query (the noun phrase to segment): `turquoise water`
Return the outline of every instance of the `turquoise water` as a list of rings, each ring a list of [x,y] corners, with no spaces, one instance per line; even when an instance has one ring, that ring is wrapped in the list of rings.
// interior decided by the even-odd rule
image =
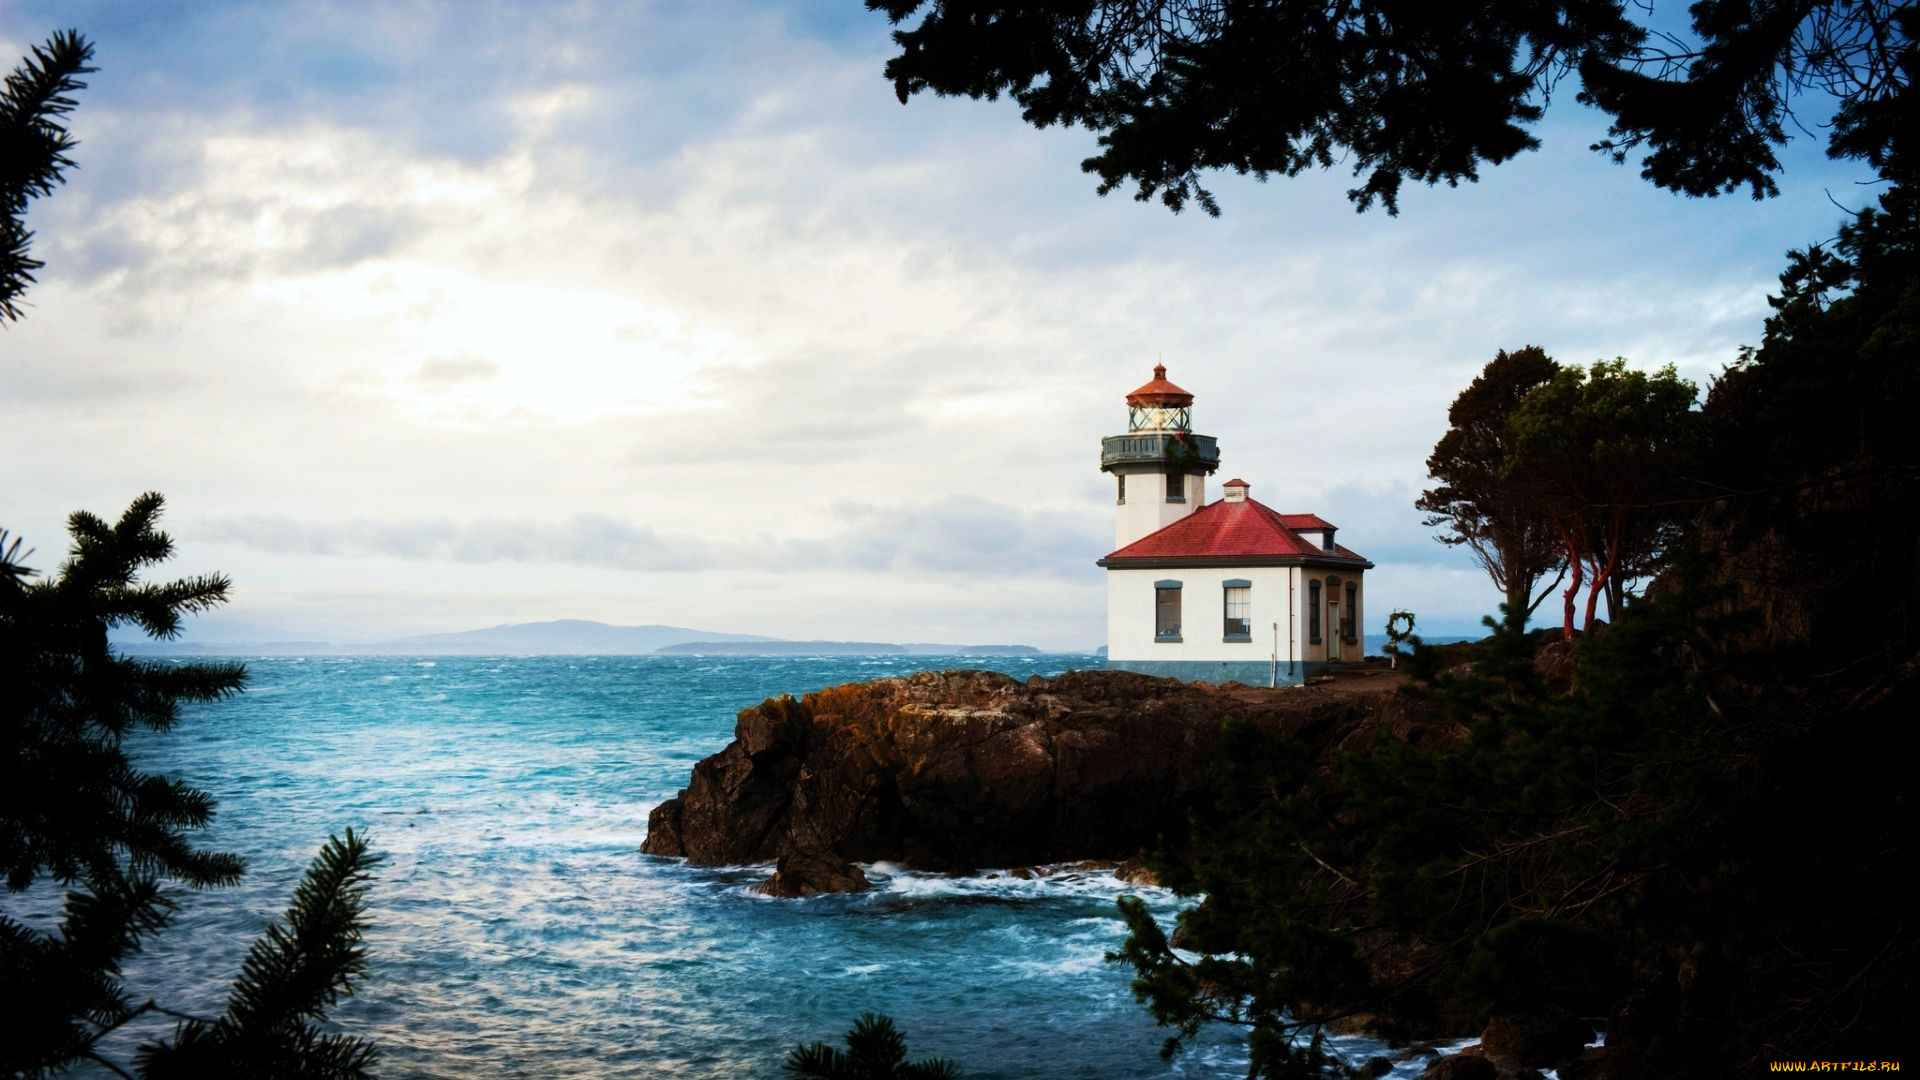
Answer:
[[[692,764],[730,740],[736,711],[767,696],[934,667],[993,667],[1021,677],[1099,664],[1095,657],[1029,658],[267,658],[249,661],[250,687],[240,698],[189,710],[175,731],[136,744],[142,763],[215,793],[221,805],[204,843],[247,856],[251,868],[242,886],[184,896],[177,924],[128,969],[135,994],[214,1014],[250,940],[285,907],[293,885],[328,833],[363,828],[386,858],[370,894],[372,975],[337,1012],[341,1025],[380,1043],[385,1077],[773,1077],[794,1043],[837,1039],[867,1009],[891,1014],[907,1037],[911,1055],[954,1057],[971,1077],[1243,1076],[1244,1055],[1229,1033],[1166,1064],[1156,1054],[1164,1034],[1129,995],[1126,972],[1102,960],[1123,936],[1112,901],[1127,889],[1105,873],[1062,873],[1039,879],[928,876],[881,864],[868,871],[879,887],[866,894],[792,901],[753,895],[766,868],[698,868],[638,853],[649,809],[683,787]],[[1170,893],[1142,893],[1168,919],[1178,906]]]

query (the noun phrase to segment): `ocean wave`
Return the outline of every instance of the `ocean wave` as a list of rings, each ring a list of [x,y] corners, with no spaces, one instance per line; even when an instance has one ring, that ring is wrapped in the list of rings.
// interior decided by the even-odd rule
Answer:
[[[129,965],[130,989],[182,1008],[217,1012],[248,943],[285,908],[292,887],[328,833],[365,825],[384,856],[369,891],[371,972],[363,989],[337,1011],[342,1026],[379,1042],[387,1076],[777,1077],[784,1052],[800,1042],[837,1041],[854,1017],[870,1009],[894,1016],[916,1054],[955,1057],[971,1076],[1242,1076],[1229,1047],[1159,1061],[1160,1032],[1127,991],[1127,973],[1100,959],[1122,936],[1113,900],[1133,893],[1169,919],[1180,901],[1165,890],[1138,888],[1088,866],[1008,867],[950,876],[883,862],[865,868],[875,888],[860,894],[777,901],[754,892],[773,867],[696,867],[638,852],[649,809],[683,785],[691,763],[726,744],[737,711],[764,698],[938,664],[941,658],[604,658],[331,658],[325,663],[262,662],[252,667],[254,693],[185,711],[175,731],[129,741],[142,765],[207,788],[221,804],[203,845],[246,855],[253,869],[235,888],[184,894],[177,922]],[[1052,657],[971,660],[1027,674],[1054,670]]]

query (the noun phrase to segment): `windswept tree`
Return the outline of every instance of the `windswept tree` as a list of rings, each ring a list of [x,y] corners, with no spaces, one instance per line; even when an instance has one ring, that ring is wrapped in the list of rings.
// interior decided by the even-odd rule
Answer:
[[[1427,460],[1427,469],[1436,486],[1422,493],[1415,505],[1430,515],[1425,524],[1443,529],[1437,539],[1448,545],[1465,545],[1504,596],[1506,618],[1520,628],[1566,573],[1567,561],[1557,534],[1510,472],[1513,439],[1510,427],[1511,415],[1528,392],[1552,379],[1561,369],[1540,347],[1530,345],[1510,353],[1502,349],[1452,404],[1448,412],[1449,427]],[[1558,570],[1558,576],[1536,595],[1532,592],[1537,581]]]
[[[185,704],[216,701],[240,690],[245,670],[235,663],[143,663],[110,650],[108,629],[131,624],[160,639],[175,636],[185,616],[223,603],[230,583],[218,574],[153,584],[139,580],[141,569],[169,558],[173,542],[155,527],[163,500],[146,493],[114,524],[82,511],[71,516],[72,551],[55,576],[43,577],[23,562],[30,555],[0,534],[0,868],[8,891],[50,911],[49,889],[65,892],[60,917],[50,930],[0,914],[0,1012],[10,1034],[0,1041],[0,1075],[42,1077],[87,1060],[128,1075],[101,1052],[102,1040],[137,1017],[156,1012],[182,1021],[174,1039],[141,1050],[145,1075],[355,1077],[365,1075],[375,1050],[362,1040],[321,1031],[316,1025],[363,970],[361,893],[374,857],[353,833],[330,843],[296,893],[287,928],[274,927],[249,955],[225,1017],[200,1018],[133,995],[122,979],[122,962],[167,926],[178,901],[167,880],[198,888],[231,884],[244,872],[240,857],[195,847],[188,834],[208,823],[216,805],[209,793],[136,766],[124,744],[137,731],[166,732]]]
[[[1624,359],[1597,362],[1588,369],[1566,367],[1526,394],[1510,418],[1513,451],[1507,462],[1508,480],[1528,496],[1541,519],[1557,538],[1572,576],[1564,593],[1563,634],[1573,637],[1577,598],[1583,586],[1587,589],[1584,626],[1591,629],[1600,597],[1607,598],[1609,618],[1617,617],[1627,581],[1650,573],[1672,534],[1675,502],[1683,491],[1694,453],[1696,388],[1669,365],[1652,374],[1628,367]]]
[[[1644,178],[1696,197],[1748,189],[1756,199],[1776,193],[1777,151],[1796,122],[1803,129],[1830,124],[1829,155],[1867,160],[1885,173],[1908,166],[1916,8],[1903,0],[1808,0],[1802,3],[1702,0],[1692,5],[1690,40],[1648,26],[1652,6],[1620,0],[1501,0],[1469,6],[1368,1],[1334,4],[1271,0],[867,0],[899,27],[885,73],[903,104],[918,93],[993,99],[1007,94],[1034,126],[1083,126],[1097,133],[1100,150],[1081,166],[1098,177],[1101,194],[1131,185],[1140,201],[1157,197],[1176,212],[1192,201],[1217,214],[1202,174],[1223,169],[1264,178],[1349,164],[1359,184],[1348,194],[1359,210],[1379,203],[1393,214],[1404,182],[1457,184],[1539,145],[1532,131],[1561,81],[1578,76],[1578,98],[1612,119],[1595,149],[1622,161],[1638,153]],[[1823,115],[1794,116],[1797,101],[1811,101]]]
[[[62,182],[64,170],[75,165],[67,154],[77,145],[64,123],[77,102],[70,95],[87,86],[79,77],[96,70],[88,65],[94,49],[76,30],[57,31],[45,44],[37,45],[5,79],[4,90],[0,90],[0,323],[21,318],[18,301],[44,263],[29,256],[32,234],[23,222],[30,199],[49,194]]]

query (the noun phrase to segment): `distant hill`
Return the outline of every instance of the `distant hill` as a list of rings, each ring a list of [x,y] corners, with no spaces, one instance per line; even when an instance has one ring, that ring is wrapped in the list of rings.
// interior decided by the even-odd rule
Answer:
[[[905,655],[910,651],[902,645],[889,643],[817,641],[787,641],[759,638],[743,640],[713,640],[681,642],[662,646],[654,651],[659,655],[750,655],[773,656],[876,655]]]
[[[128,655],[225,655],[229,656],[360,655],[757,655],[769,656],[864,655],[1024,656],[1041,654],[1036,647],[1016,644],[958,645],[954,644],[823,641],[792,641],[760,635],[716,632],[658,624],[619,626],[588,620],[567,619],[542,622],[506,624],[472,631],[415,635],[379,641],[329,641],[286,629],[224,620],[190,620],[179,639],[162,642],[146,638],[136,628],[116,630],[111,639],[115,648]]]
[[[373,653],[379,650],[353,646],[344,646],[321,640],[237,641],[212,641],[189,639],[163,641],[141,638],[116,638],[110,638],[111,647],[118,653],[129,656],[234,656],[238,657],[340,655],[352,653]]]
[[[558,620],[546,622],[511,624],[464,632],[417,635],[382,641],[332,641],[303,638],[274,629],[229,623],[203,628],[190,624],[180,638],[161,643],[135,633],[115,633],[112,644],[122,653],[138,655],[647,655],[666,644],[709,641],[750,642],[777,640],[753,635],[714,632],[664,625],[616,626],[590,620]]]
[[[535,623],[506,624],[482,630],[410,636],[376,644],[379,651],[407,654],[468,654],[517,653],[565,655],[642,655],[654,653],[662,647],[681,643],[722,642],[734,643],[775,642],[774,638],[732,633],[720,633],[663,625],[617,626],[586,620],[559,620]]]
[[[1027,656],[1042,655],[1044,651],[1032,646],[1019,644],[960,645],[933,643],[907,643],[902,646],[908,654],[922,655],[999,656]]]
[[[1032,646],[1015,644],[963,645],[931,643],[913,643],[903,644],[868,642],[757,640],[686,642],[661,647],[656,653],[663,655],[762,655],[766,656],[875,655],[986,656],[1018,656],[1041,655],[1042,651]]]
[[[208,645],[253,644],[268,642],[313,644],[318,636],[308,630],[298,630],[230,619],[224,617],[204,615],[183,620],[182,635],[168,643],[154,642],[139,626],[131,624],[116,626],[109,630],[109,642],[117,647],[137,646],[179,651],[175,646],[186,646],[196,650]]]

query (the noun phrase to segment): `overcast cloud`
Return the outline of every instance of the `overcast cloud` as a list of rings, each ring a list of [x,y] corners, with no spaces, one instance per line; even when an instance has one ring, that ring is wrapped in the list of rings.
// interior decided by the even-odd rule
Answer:
[[[1263,184],[1220,178],[1221,221],[1095,194],[1079,168],[1090,134],[1028,129],[1007,102],[895,101],[879,71],[890,52],[886,22],[857,4],[403,4],[12,3],[0,8],[0,44],[9,58],[67,25],[95,40],[99,69],[74,116],[80,170],[30,215],[45,268],[22,323],[0,330],[0,520],[44,553],[62,549],[67,511],[115,513],[143,489],[168,495],[180,574],[223,569],[237,582],[231,617],[295,630],[377,636],[568,616],[820,638],[1101,644],[1112,490],[1097,469],[1098,438],[1124,428],[1123,396],[1160,361],[1196,396],[1196,427],[1221,439],[1224,469],[1277,509],[1320,513],[1377,564],[1369,610],[1412,608],[1425,629],[1470,628],[1499,598],[1463,554],[1434,543],[1412,506],[1449,400],[1497,350],[1537,342],[1562,360],[1673,364],[1701,384],[1759,331],[1784,250],[1829,237],[1860,176],[1796,142],[1778,200],[1681,200],[1586,152],[1605,126],[1566,101],[1550,112],[1543,149],[1457,190],[1407,192],[1400,218],[1350,212],[1341,173]]]

